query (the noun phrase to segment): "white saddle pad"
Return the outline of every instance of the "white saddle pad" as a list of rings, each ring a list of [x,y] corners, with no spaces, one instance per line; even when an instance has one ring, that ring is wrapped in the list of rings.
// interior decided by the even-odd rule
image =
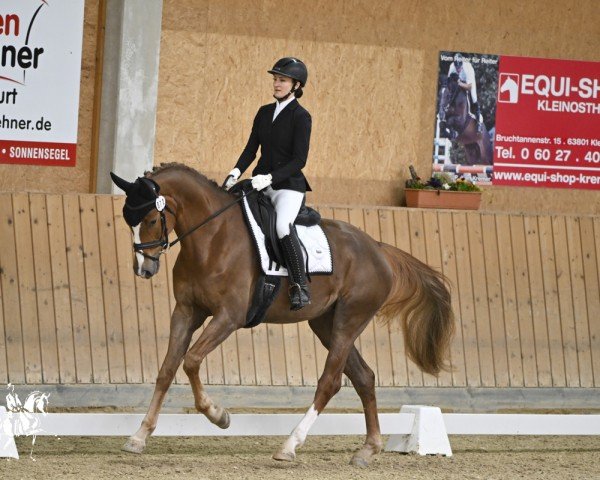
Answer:
[[[326,236],[322,229],[319,225],[308,227],[296,225],[296,229],[300,240],[308,253],[308,272],[311,274],[332,274],[333,268],[330,245]],[[262,269],[265,274],[269,275],[284,276],[288,275],[287,269],[269,257],[265,245],[265,237],[253,216],[245,197],[243,200],[243,206],[245,213],[250,225],[251,232],[258,250]],[[306,263],[306,253],[302,248],[305,265]]]

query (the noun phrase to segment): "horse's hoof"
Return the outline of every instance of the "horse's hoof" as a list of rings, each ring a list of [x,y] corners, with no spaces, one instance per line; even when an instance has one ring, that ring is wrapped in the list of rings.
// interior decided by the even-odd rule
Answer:
[[[362,456],[357,455],[353,456],[350,462],[351,465],[362,468],[365,468],[369,466],[369,461],[365,458]]]
[[[281,461],[293,462],[295,459],[295,453],[289,451],[281,450],[276,453],[272,457],[274,460]]]
[[[131,453],[140,454],[144,451],[145,447],[145,441],[137,439],[130,437],[127,442],[123,445],[122,450]]]
[[[379,443],[375,444],[368,444],[364,445],[361,449],[355,452],[349,464],[359,467],[363,468],[368,467],[373,457],[381,451],[382,447]]]
[[[223,408],[223,413],[218,421],[218,422],[215,423],[219,428],[223,429],[227,429],[230,425],[230,416],[227,410]]]

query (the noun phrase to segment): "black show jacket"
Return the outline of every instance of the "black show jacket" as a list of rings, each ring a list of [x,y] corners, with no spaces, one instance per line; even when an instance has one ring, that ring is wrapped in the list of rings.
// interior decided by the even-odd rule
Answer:
[[[312,190],[301,170],[306,164],[309,149],[312,121],[309,112],[305,109],[294,99],[279,113],[275,121],[272,120],[275,109],[275,103],[262,106],[256,114],[248,143],[239,158],[236,167],[243,173],[255,159],[259,144],[261,148],[261,156],[256,167],[251,175],[272,174],[272,188],[277,189],[288,189],[303,192]]]

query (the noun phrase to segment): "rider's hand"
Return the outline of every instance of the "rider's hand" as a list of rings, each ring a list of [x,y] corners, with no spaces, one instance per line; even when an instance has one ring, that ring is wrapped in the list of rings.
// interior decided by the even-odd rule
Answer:
[[[239,178],[241,174],[240,170],[237,168],[235,168],[230,172],[229,173],[225,183],[225,189],[228,190],[234,186]]]
[[[271,185],[272,181],[272,177],[270,173],[266,175],[257,175],[253,177],[252,177],[251,181],[252,185],[253,188],[259,191],[264,189]]]

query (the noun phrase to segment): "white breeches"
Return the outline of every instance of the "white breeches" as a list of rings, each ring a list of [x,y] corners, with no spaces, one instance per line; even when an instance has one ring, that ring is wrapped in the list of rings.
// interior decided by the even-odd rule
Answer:
[[[472,84],[472,85],[469,91],[470,91],[471,99],[473,103],[477,103],[478,99],[477,98],[477,90],[475,84]]]
[[[289,225],[293,224],[300,210],[304,197],[304,193],[286,189],[276,190],[269,187],[262,192],[270,198],[277,213],[276,229],[279,240],[280,239],[290,234],[290,229]]]

